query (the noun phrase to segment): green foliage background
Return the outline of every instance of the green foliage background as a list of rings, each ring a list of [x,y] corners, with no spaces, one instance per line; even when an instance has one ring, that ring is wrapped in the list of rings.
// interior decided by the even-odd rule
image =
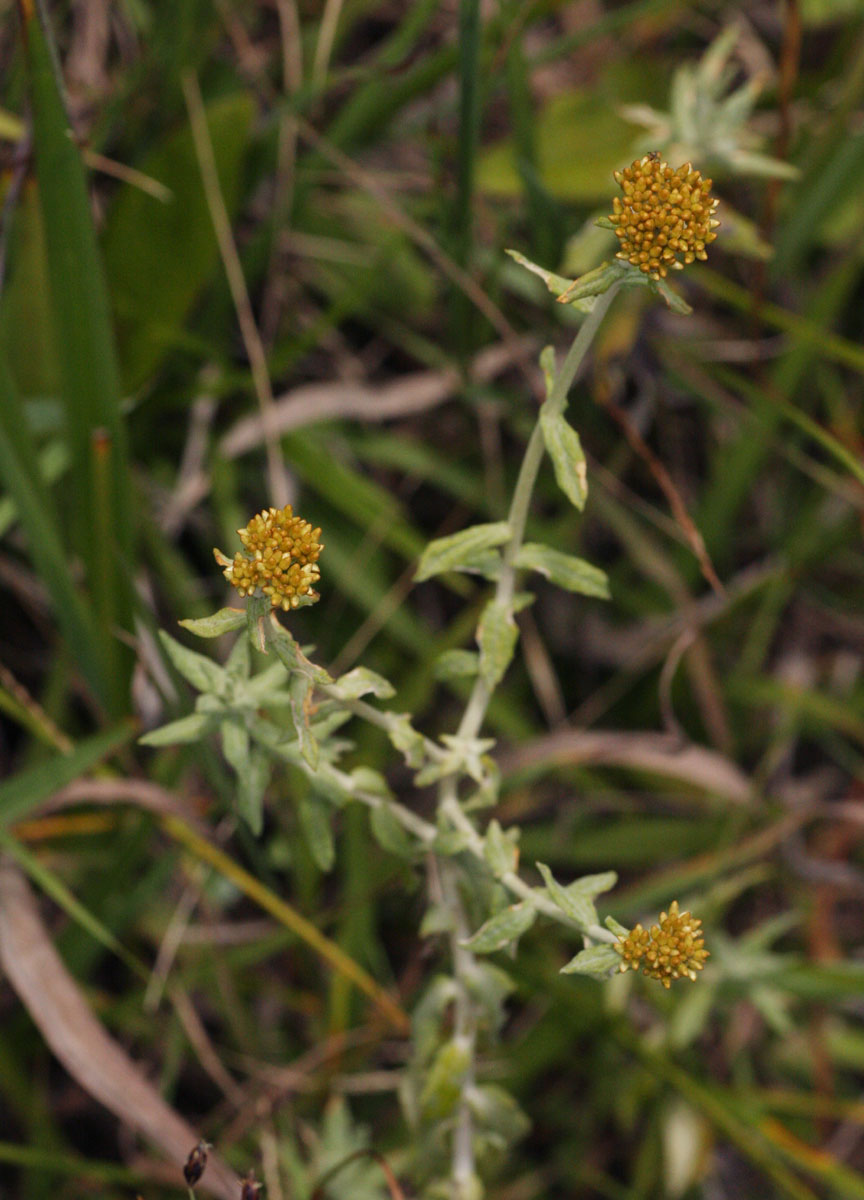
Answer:
[[[452,731],[468,683],[435,670],[444,651],[469,650],[487,589],[482,579],[411,582],[428,539],[502,518],[536,409],[539,350],[564,343],[575,318],[503,253],[510,246],[569,276],[598,265],[594,225],[644,132],[621,112],[628,104],[666,108],[671,76],[740,18],[735,78],[763,78],[752,129],[799,174],[779,181],[714,169],[724,228],[709,261],[676,279],[696,313],[679,317],[640,290],[618,300],[569,408],[589,457],[590,498],[583,518],[541,477],[529,538],[590,558],[610,574],[609,604],[545,588],[523,618],[521,652],[489,711],[505,784],[496,819],[521,825],[523,862],[547,862],[559,879],[614,868],[621,878],[610,911],[629,925],[677,898],[700,905],[716,970],[667,994],[557,974],[576,949],[559,930],[538,925],[504,965],[517,985],[501,1055],[484,1069],[517,1096],[533,1127],[489,1187],[496,1200],[550,1197],[864,1197],[860,811],[864,726],[861,430],[864,23],[862,4],[663,2],[282,0],[278,3],[126,0],[117,4],[46,4],[48,39],[6,5],[0,40],[3,282],[0,306],[1,839],[45,895],[45,914],[63,959],[104,1022],[176,1107],[239,1169],[279,1161],[285,1196],[308,1197],[327,1166],[368,1144],[409,1176],[410,1148],[396,1096],[406,1045],[298,927],[136,806],[107,808],[89,825],[44,815],[50,795],[80,777],[152,781],[181,796],[214,827],[231,808],[234,787],[215,746],[146,750],[135,733],[190,712],[193,695],[161,654],[155,632],[227,602],[212,546],[234,552],[237,527],[270,501],[255,388],[205,194],[182,81],[199,86],[220,182],[285,429],[277,441],[298,511],[325,531],[320,604],[291,617],[291,630],[331,669],[362,662],[394,683],[393,706],[430,734]],[[225,856],[323,932],[409,1011],[435,969],[435,944],[416,937],[426,904],[415,872],[386,853],[353,807],[336,814],[335,839],[299,774],[287,769],[271,792],[263,838],[226,828]],[[58,1067],[11,988],[0,990],[0,1187],[20,1199],[179,1194],[151,1162],[130,1168],[117,1125]],[[382,769],[402,801],[430,813],[378,729],[352,727],[352,764]],[[189,895],[193,936],[179,942],[162,1004],[142,1006],[146,983],[128,964],[151,966]],[[328,1184],[327,1196],[385,1196],[383,1175],[365,1159]],[[191,1000],[236,1093],[203,1060],[176,994]],[[694,551],[694,527],[723,586],[712,591]],[[68,136],[55,73],[59,62],[76,140]],[[268,1066],[297,1068],[275,1085]]]

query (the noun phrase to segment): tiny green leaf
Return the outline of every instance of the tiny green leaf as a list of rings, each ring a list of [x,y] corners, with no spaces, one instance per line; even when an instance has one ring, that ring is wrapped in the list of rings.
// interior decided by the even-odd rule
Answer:
[[[221,723],[221,738],[224,757],[239,776],[247,768],[249,753],[249,734],[245,725],[236,719],[227,719]]]
[[[545,404],[540,413],[541,427],[546,448],[552,460],[557,483],[568,498],[580,512],[584,509],[588,491],[586,462],[579,437],[559,411],[549,410]]]
[[[214,638],[243,627],[246,623],[246,611],[226,607],[207,617],[198,619],[186,619],[178,622],[181,626],[197,636],[205,638]]]
[[[212,660],[197,652],[189,649],[169,636],[166,632],[159,630],[159,636],[164,648],[176,670],[193,686],[202,692],[218,693],[223,689],[225,678],[223,670]]]
[[[312,681],[306,676],[298,673],[292,676],[289,684],[290,710],[302,757],[314,771],[318,763],[319,751],[317,741],[310,730],[308,706],[310,693],[312,689]]]
[[[587,975],[597,978],[606,978],[610,972],[621,964],[621,958],[613,946],[604,944],[591,947],[582,951],[561,969],[561,973],[569,974],[574,973]]]
[[[448,571],[479,571],[485,574],[489,563],[489,551],[504,544],[511,538],[512,530],[506,521],[472,526],[450,536],[432,541],[423,552],[415,574],[415,581],[420,582]]]
[[[515,261],[529,271],[542,279],[552,294],[559,295],[571,287],[574,281],[549,271],[530,260],[520,252],[512,249],[506,249],[505,252]]]
[[[597,916],[594,906],[588,898],[578,893],[574,893],[559,884],[554,878],[549,868],[545,864],[538,862],[537,866],[543,878],[550,897],[567,916],[577,923],[580,927],[585,928],[597,922]]]
[[[393,685],[381,675],[365,667],[360,666],[355,668],[344,675],[335,680],[331,686],[330,694],[336,694],[340,699],[351,700],[358,699],[367,694],[373,694],[376,698],[385,699],[392,697],[395,693]]]
[[[480,672],[490,687],[495,687],[503,677],[512,659],[518,638],[518,629],[510,611],[506,606],[493,599],[485,607],[478,626],[477,639],[480,650]]]
[[[492,917],[471,937],[462,943],[476,954],[485,954],[501,950],[524,934],[533,924],[538,913],[532,905],[523,901],[504,909]]]
[[[518,567],[538,571],[559,586],[569,591],[600,598],[609,598],[608,578],[604,572],[580,557],[572,556],[539,543],[525,543],[520,549],[515,561]]]
[[[237,810],[239,814],[246,822],[254,836],[259,836],[263,826],[263,798],[270,776],[270,768],[268,756],[258,749],[252,749],[247,756],[245,765],[238,775]]]
[[[415,859],[421,847],[413,840],[395,816],[388,804],[384,803],[371,810],[370,825],[375,838],[384,849],[397,857],[409,860]]]
[[[277,655],[286,668],[293,674],[297,673],[305,675],[315,683],[328,684],[333,682],[329,674],[323,669],[306,657],[298,643],[283,627],[268,637],[268,644],[272,645]]]
[[[509,830],[506,834],[497,820],[492,819],[487,827],[484,839],[484,857],[493,874],[498,878],[515,870],[518,862],[518,851],[515,843],[518,838],[518,830]]]
[[[427,1075],[420,1099],[421,1108],[425,1117],[430,1120],[443,1120],[455,1110],[461,1096],[463,1081],[471,1063],[471,1055],[468,1043],[454,1038],[440,1049]]]
[[[436,679],[443,681],[464,677],[475,676],[479,670],[479,658],[476,652],[460,649],[451,649],[442,653],[435,662],[433,670]]]
[[[210,732],[215,726],[214,718],[210,715],[195,712],[142,735],[138,740],[142,745],[162,746],[195,742]]]
[[[567,885],[565,890],[570,894],[578,893],[592,899],[598,895],[611,890],[617,884],[618,876],[614,870],[601,873],[584,876]]]
[[[313,794],[301,797],[298,804],[298,812],[303,833],[313,859],[321,871],[327,872],[331,869],[335,860],[335,846],[332,831],[329,807],[326,801]]]
[[[390,718],[387,732],[393,746],[404,756],[406,764],[410,767],[417,768],[421,767],[425,760],[426,751],[424,737],[412,727],[409,714],[389,714]]]

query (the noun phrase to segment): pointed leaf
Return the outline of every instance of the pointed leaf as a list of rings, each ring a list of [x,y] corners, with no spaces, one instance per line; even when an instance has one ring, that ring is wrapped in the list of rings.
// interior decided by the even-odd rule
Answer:
[[[588,491],[586,462],[579,437],[560,412],[549,410],[545,404],[540,413],[541,427],[545,444],[553,463],[557,483],[574,506],[581,512],[584,508]]]
[[[301,796],[298,806],[298,811],[303,832],[314,861],[322,871],[327,872],[332,868],[335,860],[335,846],[332,833],[330,808],[326,801],[313,793],[307,796]]]
[[[612,970],[620,967],[622,959],[613,946],[604,944],[591,947],[580,952],[566,965],[561,969],[561,973],[569,974],[574,973],[587,975],[597,978],[606,978]]]
[[[263,799],[270,776],[270,765],[268,756],[260,750],[256,748],[251,750],[247,756],[245,764],[238,776],[238,787],[236,807],[239,814],[246,822],[254,836],[259,836],[263,827]]]
[[[413,840],[385,802],[371,810],[370,821],[372,832],[383,849],[396,856],[408,860],[414,860],[422,849],[415,840]]]
[[[572,893],[557,882],[546,864],[538,862],[537,866],[543,878],[550,897],[564,913],[584,929],[597,923],[597,915],[594,906],[588,898],[578,893]]]
[[[142,735],[138,740],[140,744],[152,746],[161,746],[197,742],[215,728],[215,719],[212,715],[195,712]]]
[[[244,610],[226,607],[205,618],[180,620],[179,624],[197,636],[207,638],[214,638],[243,627],[246,623],[246,614]]]
[[[432,541],[423,552],[415,574],[415,581],[420,582],[448,571],[458,570],[471,572],[488,565],[488,552],[510,540],[512,530],[506,521],[472,526],[453,535]]]
[[[477,639],[480,649],[480,672],[490,687],[495,687],[503,677],[512,659],[518,637],[518,629],[509,609],[494,599],[487,604],[482,614],[478,628]]]
[[[182,645],[165,632],[160,630],[159,637],[166,652],[177,671],[197,690],[216,694],[221,692],[225,684],[225,674],[220,666],[205,656]]]
[[[404,756],[406,764],[410,767],[417,768],[421,767],[425,760],[426,752],[424,737],[413,728],[409,714],[391,714],[387,732],[392,744]]]
[[[518,838],[518,830],[510,829],[505,833],[497,820],[492,819],[487,827],[484,839],[484,857],[492,872],[496,877],[500,877],[515,870],[518,862],[518,850],[515,843]]]
[[[373,694],[376,698],[385,699],[392,697],[395,693],[395,689],[391,683],[379,674],[363,666],[353,669],[333,682],[328,693],[346,700],[358,699],[367,694]]]
[[[477,954],[485,954],[501,950],[524,934],[533,924],[536,919],[537,912],[533,905],[523,901],[502,910],[487,921],[473,936],[466,940],[463,944]]]
[[[525,543],[520,549],[515,561],[518,567],[538,571],[559,586],[569,591],[600,598],[609,598],[608,578],[604,572],[581,558],[564,553],[539,543]]]
[[[479,672],[479,659],[476,652],[460,649],[451,649],[442,653],[435,662],[433,670],[436,679],[443,681],[474,676]]]
[[[296,732],[301,753],[303,758],[314,771],[318,763],[319,753],[318,744],[310,729],[308,705],[312,688],[312,681],[304,675],[295,674],[289,683],[290,705],[292,719]]]

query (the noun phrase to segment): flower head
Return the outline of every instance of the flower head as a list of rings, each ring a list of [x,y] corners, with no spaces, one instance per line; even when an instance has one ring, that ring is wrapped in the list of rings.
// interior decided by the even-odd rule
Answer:
[[[668,989],[672,981],[685,976],[695,981],[697,971],[701,971],[710,952],[704,949],[704,939],[701,934],[701,920],[693,918],[689,912],[679,913],[678,901],[673,901],[668,912],[661,912],[659,922],[646,930],[639,923],[625,936],[621,936],[615,946],[622,959],[620,971],[641,970],[644,975],[657,979]]]
[[[252,518],[245,528],[237,530],[245,550],[237,552],[231,561],[217,549],[213,552],[226,578],[238,591],[240,595],[259,594],[269,597],[272,605],[286,610],[319,599],[311,586],[321,577],[317,562],[323,546],[318,541],[321,530],[293,514],[292,507],[288,505],[281,509],[269,508]]]
[[[613,200],[614,211],[609,218],[620,241],[617,257],[628,261],[655,280],[665,277],[669,269],[679,269],[697,259],[704,260],[707,256],[705,247],[716,239],[715,229],[719,223],[713,216],[719,202],[711,196],[712,180],[703,179],[700,172],[687,163],[673,171],[655,150],[614,175],[624,195]]]

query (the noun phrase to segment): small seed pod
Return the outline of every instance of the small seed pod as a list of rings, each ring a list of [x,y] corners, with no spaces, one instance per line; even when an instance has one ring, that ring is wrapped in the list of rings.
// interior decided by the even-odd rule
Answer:
[[[190,1153],[183,1170],[184,1177],[188,1187],[192,1188],[200,1181],[206,1167],[208,1154],[211,1145],[201,1139]]]
[[[250,1169],[247,1178],[243,1182],[241,1193],[241,1200],[259,1200],[263,1184],[254,1181],[254,1170]]]

